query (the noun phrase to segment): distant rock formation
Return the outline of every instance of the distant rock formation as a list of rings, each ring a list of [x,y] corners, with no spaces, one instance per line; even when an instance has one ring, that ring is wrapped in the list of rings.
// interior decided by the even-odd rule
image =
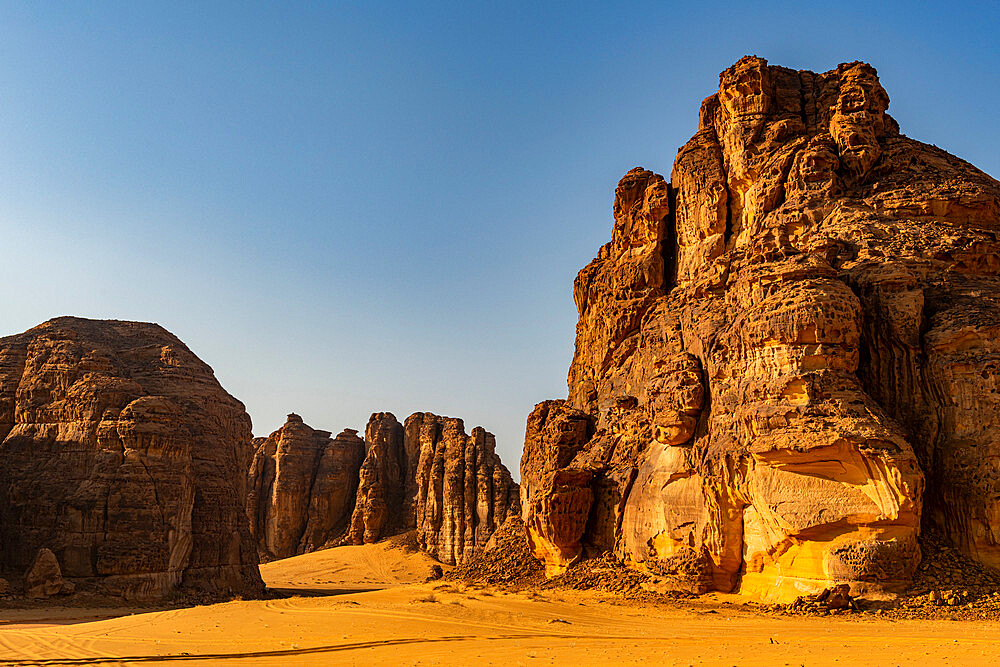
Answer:
[[[354,430],[346,430],[332,440],[330,432],[315,430],[306,425],[298,415],[289,414],[285,425],[267,437],[254,439],[255,450],[248,477],[247,512],[250,518],[250,531],[257,544],[262,561],[284,558],[314,550],[333,543],[346,531],[354,508],[358,482],[358,471],[365,452],[364,442]]]
[[[900,135],[874,68],[855,61],[823,74],[771,66],[762,58],[746,57],[721,74],[719,91],[702,102],[698,132],[678,153],[670,180],[640,168],[625,174],[615,194],[613,235],[573,285],[579,320],[566,400],[542,403],[529,418],[522,464],[522,510],[532,549],[552,574],[581,557],[613,550],[619,557],[695,591],[732,589],[782,601],[844,582],[857,591],[898,588],[908,582],[920,557],[917,539],[922,519],[979,561],[1000,567],[1000,468],[1000,322],[1000,183],[947,152]]]
[[[495,531],[505,522],[508,515],[519,513],[518,487],[495,451],[495,437],[480,427],[474,428],[471,435],[466,435],[462,420],[425,413],[415,413],[405,421],[406,451],[419,451],[419,459],[415,473],[416,495],[414,503],[418,544],[431,555],[445,563],[458,564],[471,558],[483,549]]]
[[[376,413],[370,417],[365,433],[366,454],[360,469],[357,500],[351,521],[349,541],[355,544],[373,543],[384,537],[401,533],[413,528],[412,516],[404,511],[404,507],[409,505],[406,500],[408,462],[404,441],[404,429],[391,413]]]
[[[518,488],[495,452],[495,437],[478,426],[469,437],[461,420],[424,413],[413,413],[402,426],[391,413],[374,413],[369,420],[363,441],[350,429],[331,441],[328,432],[313,430],[292,414],[287,424],[266,439],[258,439],[256,453],[248,477],[247,511],[262,559],[282,558],[339,543],[365,544],[415,529],[420,547],[443,562],[455,564],[478,552],[509,513],[519,513]]]
[[[244,514],[245,478],[251,435],[250,420],[241,403],[224,391],[209,368],[174,336],[155,324],[61,317],[21,334],[0,339],[0,566],[24,572],[40,552],[48,571],[53,563],[69,579],[99,586],[101,591],[133,598],[162,598],[178,590],[203,594],[257,596],[264,590]]]

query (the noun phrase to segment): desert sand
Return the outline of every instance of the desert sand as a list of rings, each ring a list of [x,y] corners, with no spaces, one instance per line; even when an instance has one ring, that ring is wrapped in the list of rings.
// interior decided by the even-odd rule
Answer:
[[[125,665],[154,663],[277,665],[386,664],[409,665],[657,664],[680,665],[986,664],[992,661],[1000,638],[1000,624],[991,622],[870,620],[858,617],[794,618],[764,615],[743,608],[737,596],[708,596],[701,603],[638,604],[591,592],[559,591],[508,593],[468,587],[449,581],[423,583],[432,560],[385,543],[332,549],[265,564],[261,569],[268,586],[302,593],[283,599],[243,601],[143,613],[132,610],[52,608],[0,612],[0,661],[5,665]],[[115,613],[122,616],[94,620]]]
[[[430,574],[432,566],[440,564],[426,553],[412,549],[395,548],[394,541],[390,539],[376,544],[352,545],[323,550],[262,564],[259,569],[269,588],[306,595],[310,593],[361,592],[423,582]],[[441,565],[447,570],[449,566]]]

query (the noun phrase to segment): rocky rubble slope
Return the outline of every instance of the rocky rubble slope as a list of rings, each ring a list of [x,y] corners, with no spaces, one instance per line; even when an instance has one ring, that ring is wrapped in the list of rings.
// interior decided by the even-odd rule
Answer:
[[[343,543],[365,544],[412,530],[421,549],[445,563],[458,564],[480,551],[507,517],[519,513],[518,488],[495,452],[495,437],[480,427],[466,435],[462,420],[428,413],[414,413],[401,425],[391,413],[374,413],[369,420],[363,441],[350,429],[332,440],[329,432],[312,430],[296,415],[290,415],[287,424],[266,439],[259,439],[248,477],[247,511],[262,560],[281,558]]]
[[[179,591],[202,595],[259,595],[263,588],[243,509],[246,470],[250,452],[251,424],[242,404],[223,390],[210,369],[174,336],[155,324],[61,317],[21,334],[0,339],[0,563],[5,572],[22,573],[34,562],[25,585],[48,594],[47,587],[37,585],[32,575],[40,566],[63,577],[92,589],[133,599],[162,598]]]
[[[527,546],[526,531],[521,517],[513,513],[495,532],[485,547],[447,574],[445,578],[472,584],[497,586],[513,590],[520,590],[541,584],[543,568]]]
[[[856,61],[822,74],[774,66],[749,56],[720,74],[719,91],[702,102],[698,131],[677,155],[670,180],[638,167],[624,176],[615,192],[613,237],[575,280],[574,295],[579,314],[567,401],[545,401],[529,416],[522,462],[521,508],[532,550],[554,575],[581,557],[610,551],[628,563],[696,592],[738,590],[782,602],[846,582],[854,593],[903,589],[921,560],[917,537],[923,520],[969,557],[1000,567],[1000,467],[1000,183],[945,151],[901,135],[874,67]]]

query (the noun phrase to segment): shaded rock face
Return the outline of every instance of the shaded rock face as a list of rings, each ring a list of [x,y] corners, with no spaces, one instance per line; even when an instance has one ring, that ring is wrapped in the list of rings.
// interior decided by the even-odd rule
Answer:
[[[518,488],[495,452],[495,437],[478,426],[467,436],[462,420],[425,413],[413,413],[402,426],[391,413],[374,413],[369,420],[364,441],[352,429],[331,440],[328,432],[312,430],[294,413],[280,430],[256,441],[256,451],[248,477],[247,513],[262,559],[282,558],[341,543],[362,544],[414,530],[421,548],[445,563],[458,564],[479,551],[509,514],[518,514]]]
[[[38,552],[32,564],[25,575],[24,586],[25,595],[30,598],[44,598],[56,595],[71,594],[75,589],[74,584],[64,579],[57,558],[50,549],[42,548]]]
[[[993,492],[1000,477],[1000,278],[1000,183],[953,155],[900,135],[874,68],[860,62],[822,74],[788,70],[748,56],[721,74],[719,91],[702,103],[698,132],[677,154],[670,182],[641,168],[627,173],[616,190],[612,239],[578,276],[573,290],[579,317],[567,401],[545,402],[529,417],[522,468],[522,508],[533,549],[552,572],[584,554],[610,550],[641,567],[676,579],[693,591],[733,589],[785,601],[842,582],[860,590],[902,586],[920,558],[916,540],[923,517],[974,558],[1000,567],[1000,503]]]
[[[466,435],[462,420],[425,413],[414,413],[405,422],[405,449],[409,452],[420,452],[415,473],[416,492],[414,504],[417,541],[423,549],[442,562],[453,564],[463,563],[482,551],[493,534],[506,520],[508,516],[519,513],[518,488],[495,451],[495,437],[480,427],[474,428],[471,435]]]
[[[279,559],[315,550],[334,543],[347,529],[355,505],[359,471],[365,451],[364,442],[351,428],[332,439],[330,432],[315,430],[306,425],[298,415],[289,414],[286,424],[266,438],[254,439],[255,449],[247,480],[247,513],[250,518],[250,533],[256,542],[262,560]]]
[[[406,499],[407,488],[412,488],[412,484],[407,482],[408,463],[404,441],[403,427],[391,413],[375,413],[370,417],[366,430],[365,440],[366,452],[360,471],[356,505],[351,520],[349,540],[353,544],[373,543],[384,537],[404,532],[413,528],[412,512],[403,511],[413,506]]]
[[[250,420],[241,403],[225,392],[208,367],[174,336],[155,324],[65,318],[57,318],[21,334],[0,339],[0,557],[5,568],[26,569],[41,548],[51,549],[65,577],[99,582],[103,590],[130,598],[159,598],[179,589],[214,594],[259,595],[263,588],[243,508],[251,432]]]

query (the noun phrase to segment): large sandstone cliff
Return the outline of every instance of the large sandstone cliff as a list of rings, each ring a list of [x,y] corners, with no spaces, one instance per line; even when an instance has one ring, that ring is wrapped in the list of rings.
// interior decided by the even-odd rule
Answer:
[[[532,549],[555,573],[585,554],[608,551],[694,591],[739,589],[770,599],[788,599],[842,581],[864,591],[905,585],[918,561],[921,519],[981,562],[1000,566],[1000,367],[1000,183],[960,159],[900,134],[874,69],[863,63],[844,64],[824,75],[772,66],[748,56],[721,74],[719,91],[702,103],[698,132],[677,154],[670,182],[642,168],[628,172],[616,190],[612,239],[578,276],[573,291],[579,314],[567,401],[542,402],[529,417],[522,465],[522,507]]]
[[[173,335],[154,324],[60,317],[23,333],[0,339],[0,566],[23,572],[42,548],[52,550],[65,577],[131,598],[161,598],[177,590],[215,594],[258,595],[263,589],[243,509],[246,468],[250,452],[251,424],[242,404],[223,390],[210,369]]]
[[[478,552],[508,515],[518,513],[518,488],[495,452],[495,437],[478,426],[467,436],[462,420],[425,413],[413,413],[402,426],[391,413],[376,413],[370,416],[363,441],[350,429],[331,441],[329,432],[312,430],[296,415],[270,437],[256,440],[256,453],[248,475],[247,513],[262,559],[282,558],[341,543],[362,544],[414,530],[420,547],[443,562],[457,564]]]

